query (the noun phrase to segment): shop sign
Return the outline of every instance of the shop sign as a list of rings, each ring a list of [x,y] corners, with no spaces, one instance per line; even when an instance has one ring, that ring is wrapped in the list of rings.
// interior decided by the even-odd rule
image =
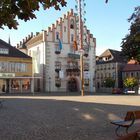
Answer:
[[[88,71],[84,71],[84,78],[86,79],[90,79],[90,72]]]
[[[4,78],[7,77],[5,78],[10,77],[15,77],[15,73],[0,73],[0,77]]]
[[[62,71],[59,71],[59,76],[61,79],[64,78],[64,71],[60,70]]]

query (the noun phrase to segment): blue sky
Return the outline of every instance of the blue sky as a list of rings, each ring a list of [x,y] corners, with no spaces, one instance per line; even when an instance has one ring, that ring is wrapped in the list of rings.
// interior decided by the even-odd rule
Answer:
[[[97,43],[96,52],[97,55],[99,55],[104,51],[109,48],[112,49],[121,50],[121,49],[120,45],[122,40],[129,31],[130,24],[127,20],[134,11],[134,7],[139,6],[140,4],[140,0],[109,0],[109,4],[105,4],[105,0],[85,0],[86,4],[85,11],[86,9],[86,16],[85,14],[86,21],[86,25],[87,27],[96,39]],[[40,10],[42,11],[36,12],[37,17],[38,18],[33,20],[25,22],[23,21],[19,21],[19,23],[18,30],[13,30],[15,29],[9,30],[8,28],[4,28],[4,30],[0,29],[0,39],[4,39],[7,43],[10,35],[11,43],[12,45],[16,45],[20,41],[31,33],[41,32],[42,29],[45,29],[53,23],[60,17],[67,13],[70,9],[74,9],[75,12],[75,0],[67,0],[67,7],[62,8],[61,11],[57,11],[52,8],[46,11]]]

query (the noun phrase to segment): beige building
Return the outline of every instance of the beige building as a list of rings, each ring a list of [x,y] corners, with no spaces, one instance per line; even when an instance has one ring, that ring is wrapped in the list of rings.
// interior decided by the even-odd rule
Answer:
[[[124,57],[121,53],[120,51],[109,49],[108,49],[104,51],[101,55],[96,58],[96,75],[95,79],[96,83],[96,91],[99,92],[111,92],[112,90],[112,88],[106,88],[105,85],[106,79],[109,78],[115,81],[114,87],[118,88],[122,88],[123,87],[122,80],[122,70],[126,63],[126,61]]]
[[[14,47],[10,45],[2,40],[0,40],[0,93],[5,93],[3,92],[11,93],[34,92],[34,88],[32,78],[32,58],[29,56],[23,53]]]
[[[35,85],[36,91],[43,91],[47,92],[64,91],[77,92],[81,90],[80,67],[79,36],[77,28],[78,27],[77,18],[72,10],[55,22],[56,23],[46,29],[35,35],[30,35],[25,39],[17,45],[17,48],[31,56],[33,59],[33,72],[35,77],[38,76],[42,77],[41,79],[35,80]],[[96,40],[85,25],[83,28],[83,37],[84,59],[84,79],[85,91],[95,92],[95,62],[96,64],[95,56]]]

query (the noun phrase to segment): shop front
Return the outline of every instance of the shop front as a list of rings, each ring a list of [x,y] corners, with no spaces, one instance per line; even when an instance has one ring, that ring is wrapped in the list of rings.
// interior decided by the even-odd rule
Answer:
[[[34,92],[34,78],[32,77],[15,77],[15,74],[13,73],[0,73],[0,93],[29,93]]]

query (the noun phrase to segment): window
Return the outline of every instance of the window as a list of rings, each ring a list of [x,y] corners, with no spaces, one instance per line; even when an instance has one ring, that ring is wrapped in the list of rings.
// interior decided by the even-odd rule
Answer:
[[[73,53],[74,52],[74,48],[72,43],[70,46],[70,53]]]
[[[8,63],[6,62],[0,62],[0,72],[7,72],[8,70]]]
[[[139,79],[139,73],[137,71],[136,75]]]
[[[75,35],[71,34],[71,42],[75,41],[74,40],[74,36]]]
[[[135,76],[134,75],[132,71],[131,73],[131,77]]]
[[[55,44],[55,52],[56,54],[60,54],[60,50],[61,52],[59,45],[60,44]]]
[[[11,72],[15,72],[15,63],[12,63],[10,64]]]
[[[130,76],[129,75],[126,71],[126,77]]]
[[[58,41],[59,37],[59,32],[56,32],[56,38]]]
[[[66,32],[66,26],[64,26],[64,32]]]
[[[70,24],[70,28],[73,29],[74,29],[74,21],[75,20],[71,19]]]
[[[29,56],[31,56],[31,50],[29,50]]]
[[[85,42],[87,42],[87,37],[85,35]]]
[[[21,70],[19,71],[23,72],[27,72],[27,69],[26,64],[22,63],[21,66]]]
[[[57,61],[55,61],[55,69],[61,69],[61,62]]]

